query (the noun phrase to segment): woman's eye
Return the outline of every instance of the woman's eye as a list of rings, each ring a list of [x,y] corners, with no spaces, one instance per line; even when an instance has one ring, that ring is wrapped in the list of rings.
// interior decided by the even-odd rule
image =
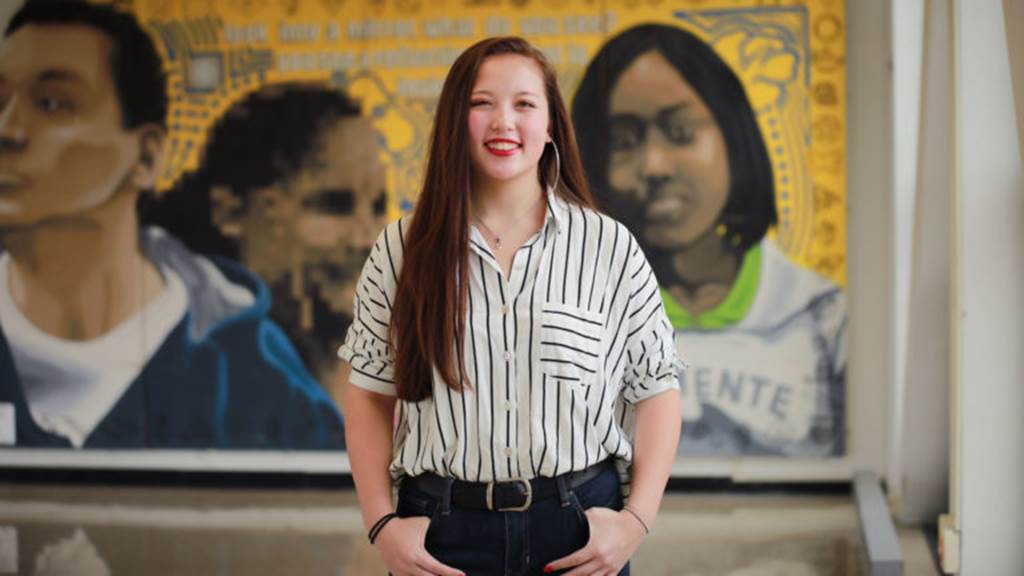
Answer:
[[[646,138],[647,125],[642,119],[629,115],[616,115],[611,118],[609,124],[610,147],[614,151],[627,152],[635,149],[642,145]]]
[[[70,108],[70,104],[57,98],[44,96],[37,99],[36,104],[39,109],[45,112],[55,112]]]
[[[525,107],[534,108],[537,106],[532,102],[530,101],[521,101],[517,104],[521,107]]]
[[[473,100],[469,103],[471,107],[477,107],[490,104],[489,103],[489,101],[483,100]]]
[[[695,132],[694,128],[690,124],[672,123],[663,127],[663,131],[668,140],[676,144],[688,144],[694,140]]]

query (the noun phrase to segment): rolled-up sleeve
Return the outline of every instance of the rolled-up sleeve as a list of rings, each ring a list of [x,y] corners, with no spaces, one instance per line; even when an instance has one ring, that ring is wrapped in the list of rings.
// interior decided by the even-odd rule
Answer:
[[[674,342],[674,331],[668,319],[660,296],[658,283],[642,250],[636,247],[630,258],[629,266],[631,281],[629,300],[627,305],[626,340],[626,363],[623,374],[622,397],[626,403],[635,404],[665,391],[679,388],[678,376],[681,371],[687,368],[687,364],[680,358]]]
[[[401,261],[401,247],[400,226],[394,222],[380,234],[364,266],[358,282],[354,299],[353,318],[343,344],[338,351],[338,357],[349,363],[352,368],[349,379],[351,383],[364,389],[382,394],[394,396],[397,392],[394,382],[394,352],[389,340],[389,328],[393,301],[397,287],[397,279]]]

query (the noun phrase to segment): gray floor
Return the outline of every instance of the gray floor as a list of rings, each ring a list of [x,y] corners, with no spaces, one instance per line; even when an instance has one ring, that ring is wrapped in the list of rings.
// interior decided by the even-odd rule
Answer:
[[[352,491],[300,491],[86,488],[0,485],[0,573],[97,575],[106,574],[331,574],[384,574],[381,562],[366,542]],[[634,575],[749,576],[859,575],[864,573],[856,510],[849,496],[813,497],[774,495],[669,494],[654,530],[634,557]],[[937,574],[921,529],[901,526],[899,532],[907,576]]]

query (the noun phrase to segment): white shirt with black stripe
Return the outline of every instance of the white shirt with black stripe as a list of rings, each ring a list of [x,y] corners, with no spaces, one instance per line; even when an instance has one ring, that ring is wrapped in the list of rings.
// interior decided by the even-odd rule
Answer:
[[[469,263],[470,283],[463,357],[470,385],[460,394],[449,389],[435,370],[432,397],[419,402],[400,401],[391,472],[394,478],[428,472],[475,482],[550,476],[580,470],[613,456],[626,483],[632,455],[632,434],[635,427],[635,403],[678,386],[677,372],[686,365],[677,357],[673,330],[664,312],[656,279],[638,243],[624,226],[605,215],[568,203],[549,191],[548,210],[543,227],[516,252],[508,280],[478,230],[471,226]],[[393,354],[388,343],[390,315],[403,259],[404,236],[410,215],[388,225],[380,235],[364,267],[356,290],[354,320],[338,353],[352,368],[350,383],[371,391],[395,396]]]

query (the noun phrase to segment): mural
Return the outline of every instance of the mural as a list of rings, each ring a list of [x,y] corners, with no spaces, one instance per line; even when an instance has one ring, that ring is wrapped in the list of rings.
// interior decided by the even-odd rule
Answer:
[[[757,114],[740,80],[713,47],[696,35],[701,28],[713,39],[738,35],[740,43],[771,36],[751,15],[726,14],[700,21],[692,33],[683,26],[650,24],[631,27],[615,35],[595,56],[575,95],[572,112],[589,181],[602,208],[629,226],[652,263],[680,352],[691,359],[692,368],[680,378],[685,410],[681,451],[688,454],[818,456],[840,453],[843,448],[843,412],[846,362],[843,335],[846,317],[843,293],[836,283],[795,263],[768,233],[780,225],[773,165],[757,122]],[[773,115],[784,110],[801,75],[801,51],[782,40],[757,47],[754,59],[767,75],[756,81],[774,88],[770,98],[759,103],[774,139],[781,132]],[[783,214],[789,213],[790,182],[783,176],[779,188]],[[788,233],[793,222],[784,218],[781,232]],[[785,160],[777,165],[786,174]]]
[[[447,69],[464,47],[486,35],[522,34],[547,53],[570,102],[593,191],[603,209],[629,226],[654,265],[682,354],[693,365],[681,381],[684,397],[683,456],[837,456],[845,451],[845,80],[842,0],[550,0],[287,0],[117,0],[110,2],[35,3],[13,17],[0,54],[0,444],[73,448],[185,448],[335,450],[344,446],[342,407],[336,404],[335,353],[351,321],[354,285],[376,232],[415,205],[432,113]]]
[[[342,448],[340,413],[302,363],[281,328],[267,317],[271,295],[262,279],[236,262],[195,253],[163,228],[140,225],[136,213],[139,198],[155,183],[165,142],[166,93],[161,60],[149,36],[130,15],[88,5],[34,3],[13,16],[0,57],[3,114],[0,118],[0,163],[4,203],[0,224],[4,250],[0,264],[0,400],[14,408],[17,446],[95,448]]]

